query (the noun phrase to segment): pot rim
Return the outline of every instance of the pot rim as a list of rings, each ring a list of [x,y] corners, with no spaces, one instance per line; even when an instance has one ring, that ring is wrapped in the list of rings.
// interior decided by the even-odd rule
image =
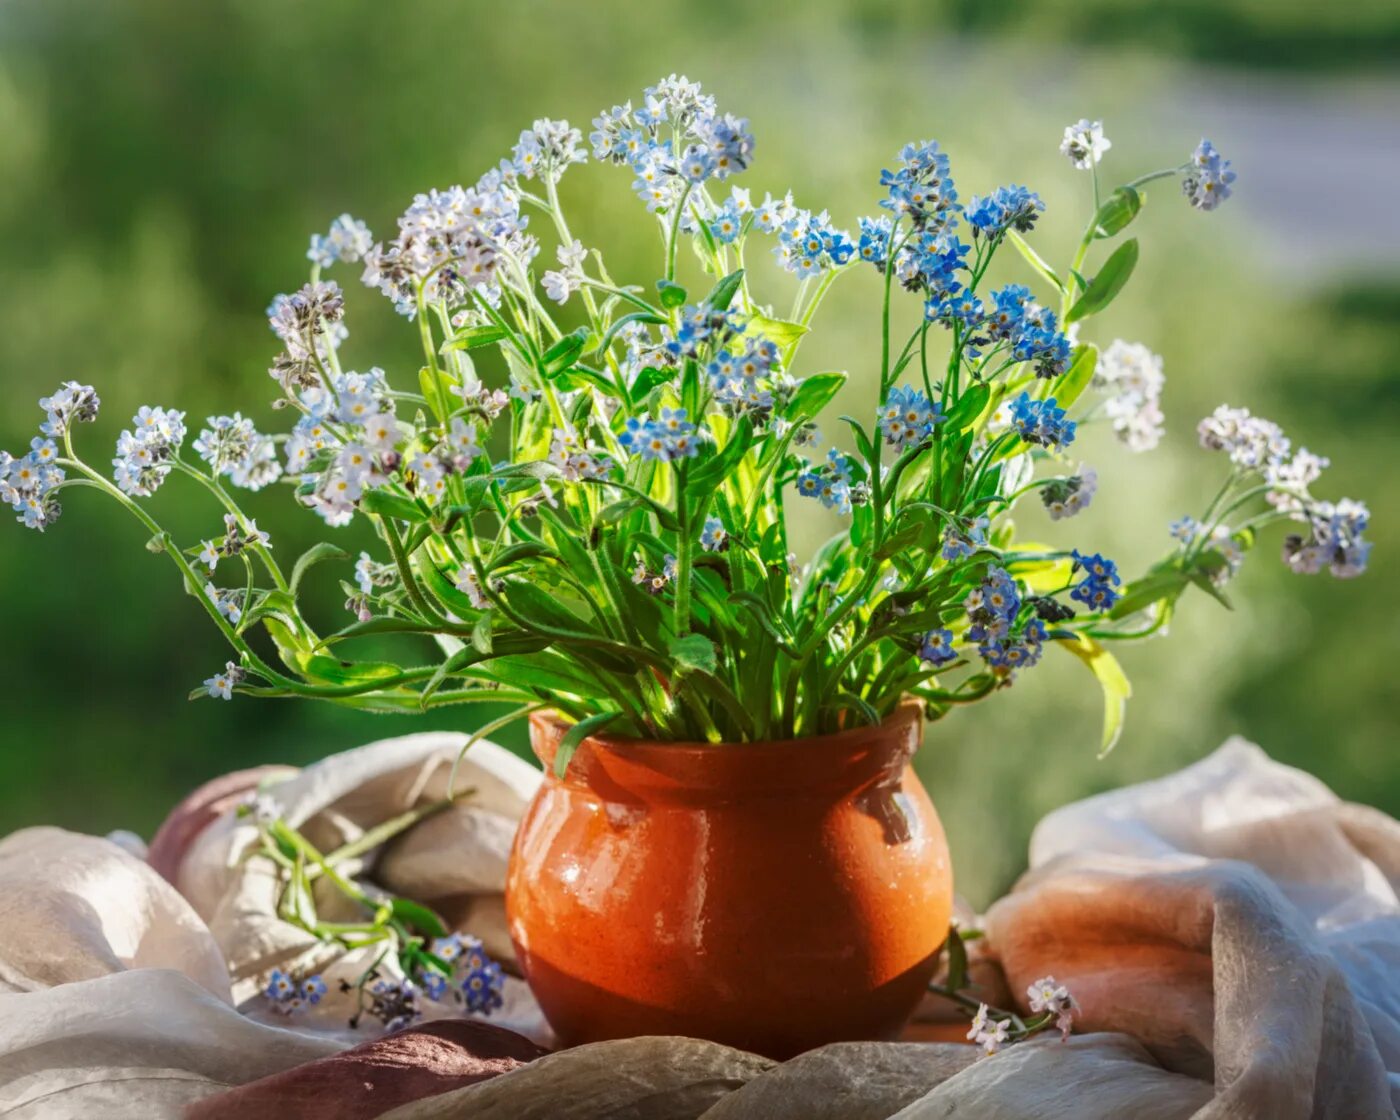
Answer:
[[[720,751],[741,751],[746,753],[780,750],[799,750],[825,746],[846,746],[866,743],[874,735],[886,734],[902,727],[903,723],[921,720],[923,716],[923,703],[916,698],[906,697],[887,718],[877,725],[864,725],[837,732],[789,739],[775,739],[752,742],[711,742],[687,740],[671,741],[595,734],[587,736],[582,743],[598,745],[610,750],[628,750],[640,748],[652,748],[668,751],[693,751],[709,753]],[[529,721],[548,725],[554,731],[562,733],[575,725],[562,718],[555,709],[538,709],[530,714]]]
[[[922,703],[912,698],[903,701],[883,723],[817,736],[750,743],[673,742],[590,735],[579,744],[563,782],[568,786],[591,787],[608,773],[607,785],[701,789],[747,787],[755,792],[776,789],[793,790],[804,786],[854,788],[866,782],[897,775],[921,743]],[[554,759],[560,739],[569,725],[552,710],[539,710],[530,715],[532,748],[552,781]]]

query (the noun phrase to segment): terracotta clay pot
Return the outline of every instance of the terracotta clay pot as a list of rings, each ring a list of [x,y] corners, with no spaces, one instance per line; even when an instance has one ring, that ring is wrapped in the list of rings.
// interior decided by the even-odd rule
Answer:
[[[781,1059],[831,1041],[894,1038],[913,1011],[935,967],[953,908],[951,868],[943,828],[909,762],[922,737],[919,709],[909,703],[881,726],[797,741],[726,745],[660,743],[594,737],[581,743],[562,782],[551,771],[565,725],[546,713],[531,716],[532,744],[547,774],[516,835],[506,886],[507,917],[519,960],[547,1019],[566,1045],[636,1035],[682,1035],[708,1039]]]

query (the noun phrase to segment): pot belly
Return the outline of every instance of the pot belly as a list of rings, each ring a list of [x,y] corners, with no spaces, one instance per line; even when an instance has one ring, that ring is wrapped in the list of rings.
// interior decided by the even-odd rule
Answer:
[[[952,880],[943,828],[917,779],[907,771],[900,786],[833,804],[803,797],[740,798],[703,805],[620,805],[548,780],[523,819],[512,856],[506,900],[512,938],[532,989],[551,1025],[567,1044],[651,1033],[700,1037],[781,1058],[830,1041],[895,1036],[917,1004],[936,964],[951,914]]]

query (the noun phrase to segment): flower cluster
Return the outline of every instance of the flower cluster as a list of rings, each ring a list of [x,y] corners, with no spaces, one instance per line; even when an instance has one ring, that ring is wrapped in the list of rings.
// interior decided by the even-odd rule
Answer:
[[[857,484],[853,484],[851,466],[847,458],[835,449],[828,451],[826,463],[815,466],[810,464],[797,476],[796,489],[800,496],[818,499],[827,509],[834,509],[841,514],[850,513],[853,502],[865,499],[864,491]]]
[[[328,268],[336,262],[354,263],[363,259],[373,246],[373,236],[365,223],[346,213],[333,220],[326,235],[312,234],[307,258],[320,268]]]
[[[216,476],[226,477],[235,485],[255,492],[281,477],[282,467],[276,456],[275,444],[271,438],[258,433],[252,421],[235,412],[232,416],[210,417],[192,446]],[[168,452],[172,449],[178,451],[178,440],[166,439],[157,431],[154,441]],[[183,436],[182,426],[178,432]]]
[[[529,219],[521,214],[519,194],[513,185],[517,171],[508,163],[505,171],[490,171],[469,189],[460,185],[416,195],[412,204],[398,220],[398,235],[389,243],[376,243],[364,257],[363,282],[390,298],[402,314],[415,316],[420,303],[455,309],[477,294],[490,303],[500,298],[495,281],[503,260],[521,268],[534,258],[539,246],[526,231]]]
[[[279,968],[274,969],[263,994],[273,1010],[280,1014],[290,1015],[319,1003],[328,990],[320,975],[313,975],[299,982]]]
[[[907,144],[899,153],[897,170],[886,169],[881,172],[880,183],[888,195],[879,204],[897,216],[909,220],[914,229],[922,231],[951,229],[956,222],[959,209],[957,192],[951,176],[949,158],[935,140]]]
[[[183,412],[156,407],[142,406],[133,418],[131,429],[122,431],[116,445],[116,456],[113,460],[114,479],[124,493],[138,497],[148,497],[160,487],[174,467],[186,434]]]
[[[1026,443],[1051,448],[1064,448],[1073,442],[1076,432],[1076,422],[1067,419],[1067,412],[1058,406],[1055,398],[1038,400],[1023,392],[1010,403],[1011,423],[1017,433]]]
[[[100,407],[100,401],[93,387],[82,385],[75,381],[66,381],[51,396],[39,399],[39,406],[47,415],[40,427],[41,434],[51,439],[62,439],[70,430],[74,423],[95,421]]]
[[[1022,186],[1014,184],[997,188],[991,195],[973,198],[966,207],[965,217],[974,234],[990,238],[997,237],[1012,229],[1022,233],[1029,232],[1046,206],[1038,195]]]
[[[1282,557],[1292,571],[1302,574],[1315,574],[1326,568],[1337,578],[1352,578],[1365,572],[1372,544],[1363,537],[1369,523],[1369,512],[1364,504],[1347,498],[1334,502],[1315,499],[1310,490],[1330,461],[1303,448],[1295,450],[1280,426],[1245,409],[1222,405],[1197,425],[1201,447],[1227,454],[1234,468],[1231,491],[1262,486],[1273,512],[1262,520],[1283,518],[1303,524],[1303,531],[1286,536]],[[1208,549],[1219,553],[1224,563],[1210,572],[1218,583],[1233,575],[1242,557],[1239,535],[1223,523],[1223,514],[1208,527],[1187,517],[1173,525],[1173,534],[1187,554],[1199,554]],[[1226,507],[1226,513],[1240,504],[1242,497]],[[1254,522],[1246,522],[1243,528],[1254,528]]]
[[[1072,590],[1071,597],[1094,611],[1105,611],[1111,609],[1120,596],[1117,590],[1122,581],[1113,562],[1098,554],[1085,555],[1076,550],[1072,554],[1074,571],[1083,571],[1084,577]]]
[[[1196,209],[1204,211],[1215,210],[1221,202],[1230,197],[1236,174],[1231,168],[1230,161],[1224,160],[1209,140],[1203,139],[1191,156],[1189,170],[1182,181],[1183,192]]]
[[[971,1022],[966,1038],[981,1047],[986,1056],[994,1055],[1010,1043],[1023,1041],[1053,1026],[1060,1031],[1062,1040],[1067,1040],[1073,1028],[1073,1017],[1079,1006],[1065,986],[1057,983],[1051,975],[1031,983],[1027,990],[1027,1002],[1033,1017],[1024,1022],[1007,1012],[996,1010],[981,1002]]]
[[[285,347],[274,359],[268,370],[270,376],[289,394],[295,390],[319,384],[318,374],[332,358],[333,350],[349,335],[343,324],[344,303],[342,291],[335,282],[312,281],[293,294],[280,294],[274,297],[267,309],[269,326]]]
[[[617,437],[621,447],[645,461],[650,460],[668,462],[696,456],[699,450],[695,425],[687,419],[687,411],[682,408],[662,408],[657,417],[632,417],[627,420],[625,428]]]
[[[1027,990],[1027,1001],[1031,1013],[1053,1016],[1055,1026],[1061,1033],[1062,1038],[1067,1039],[1072,1030],[1074,1012],[1078,1009],[1078,1005],[1066,986],[1056,982],[1053,976],[1047,976],[1031,984]]]
[[[629,102],[597,117],[590,137],[595,158],[631,167],[636,177],[632,187],[652,211],[667,212],[698,186],[710,180],[722,180],[747,168],[753,157],[754,141],[746,120],[718,112],[714,98],[702,92],[699,84],[673,74],[645,91],[643,104],[635,110]]]
[[[928,439],[933,433],[936,426],[945,419],[940,404],[931,402],[925,392],[906,386],[890,389],[878,419],[878,425],[887,444],[899,450]]]
[[[1082,119],[1075,124],[1066,126],[1060,148],[1061,153],[1067,156],[1075,168],[1081,170],[1090,170],[1101,161],[1104,154],[1112,147],[1112,143],[1104,135],[1102,122]]]
[[[1145,451],[1155,448],[1164,434],[1163,417],[1160,402],[1165,382],[1161,358],[1144,345],[1116,339],[1100,356],[1094,372],[1093,386],[1106,394],[1104,408],[1117,436],[1132,451]]]
[[[586,445],[577,432],[555,427],[548,458],[559,470],[564,481],[605,480],[614,467],[612,460],[605,454]],[[463,440],[470,438],[470,449],[477,455],[481,449],[475,444],[475,428],[464,427]]]
[[[387,1033],[404,1029],[419,1020],[423,1014],[418,984],[406,977],[397,978],[375,975],[364,991],[369,1001],[368,1006],[358,1010],[348,1024],[353,1028],[358,1028],[361,1018],[366,1014],[380,1022]],[[351,990],[349,985],[342,981],[342,991]]]
[[[991,292],[991,304],[979,324],[991,340],[1006,342],[1015,361],[1032,363],[1037,377],[1051,379],[1063,373],[1071,361],[1072,347],[1067,336],[1060,332],[1055,314],[1034,301],[1028,287],[1016,284],[1010,284]]]
[[[8,453],[0,450],[0,501],[10,506],[17,514],[16,520],[27,527],[42,531],[58,519],[62,510],[56,494],[66,479],[65,471],[57,465],[58,449],[53,440],[36,437],[31,441],[31,450],[17,459]]]
[[[1290,534],[1284,541],[1284,559],[1293,571],[1303,574],[1317,574],[1325,566],[1336,578],[1353,578],[1365,572],[1372,544],[1362,537],[1369,523],[1369,511],[1364,504],[1346,498],[1335,503],[1325,501],[1313,503],[1299,514],[1307,527],[1307,534]]]
[[[1009,1018],[992,1019],[990,1007],[983,1002],[972,1019],[966,1038],[981,1047],[986,1055],[990,1056],[1000,1051],[1006,1043],[1011,1040],[1011,1024]]]
[[[1022,599],[1016,582],[1003,568],[991,566],[983,583],[968,594],[964,604],[970,624],[966,638],[978,644],[978,652],[992,669],[1010,673],[1020,668],[1030,667],[1039,661],[1048,633],[1040,617],[1030,617],[1017,629],[1017,622],[1022,606]]]
[[[433,967],[420,967],[417,980],[424,994],[435,1002],[441,1002],[450,997],[463,1006],[468,1013],[489,1015],[503,1006],[504,973],[500,965],[486,954],[481,939],[454,933],[446,937],[434,939],[431,948],[432,955],[451,967],[450,976]]]
[[[582,133],[565,122],[539,118],[530,128],[521,132],[512,154],[512,164],[515,171],[521,178],[530,179],[538,178],[556,184],[570,165],[587,161],[587,154],[581,147]]]
[[[1056,521],[1074,516],[1088,507],[1097,491],[1098,480],[1097,473],[1091,468],[1086,468],[1081,464],[1075,475],[1050,481],[1040,492],[1042,501],[1051,519]]]
[[[833,226],[826,210],[814,215],[810,211],[790,208],[790,215],[783,220],[778,230],[779,244],[773,251],[782,267],[802,278],[814,276],[825,270],[841,267],[850,262],[856,254],[856,245],[848,233]]]

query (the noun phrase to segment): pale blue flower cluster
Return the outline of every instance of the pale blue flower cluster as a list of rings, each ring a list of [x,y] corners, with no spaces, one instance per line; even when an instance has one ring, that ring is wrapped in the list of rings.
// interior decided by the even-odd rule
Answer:
[[[1034,302],[1029,288],[1018,284],[1009,284],[990,293],[992,305],[986,312],[981,325],[990,339],[1009,343],[1012,356],[1019,362],[1030,362],[1034,364],[1036,376],[1047,379],[1057,377],[1068,368],[1072,354],[1072,347],[1067,337],[1059,330],[1055,313]]]
[[[825,507],[844,515],[850,513],[854,498],[850,461],[834,448],[828,452],[826,462],[819,466],[808,465],[807,469],[798,475],[796,482],[797,493],[801,496],[818,499]]]
[[[1372,544],[1362,536],[1369,524],[1369,510],[1364,504],[1350,499],[1343,499],[1335,503],[1323,501],[1314,503],[1305,513],[1308,534],[1294,534],[1287,537],[1284,544],[1284,559],[1293,571],[1304,574],[1317,574],[1325,565],[1335,578],[1353,578],[1365,572]]]
[[[945,420],[940,403],[931,401],[923,391],[909,386],[897,386],[890,390],[878,417],[878,425],[886,443],[900,450],[923,442],[932,435],[937,424]]]
[[[632,187],[652,211],[668,211],[695,187],[710,180],[722,180],[747,168],[753,157],[754,141],[746,120],[718,112],[714,98],[702,92],[700,85],[674,74],[646,90],[642,106],[634,109],[630,102],[597,116],[590,138],[595,158],[630,167],[636,175]]]
[[[880,182],[888,194],[879,204],[898,216],[909,219],[916,229],[948,230],[956,223],[958,210],[958,195],[951,177],[949,159],[935,140],[906,144],[899,154],[898,170],[882,170]]]
[[[1068,419],[1065,410],[1057,405],[1055,398],[1040,400],[1032,398],[1027,392],[1023,392],[1010,403],[1011,423],[1016,432],[1026,443],[1052,448],[1065,448],[1074,441],[1077,424]]]
[[[990,667],[1010,672],[1034,665],[1040,658],[1048,633],[1040,617],[1030,617],[1017,631],[1017,619],[1022,606],[1022,600],[1015,580],[1003,568],[992,566],[982,584],[970,592],[964,603],[971,624],[967,632],[968,640],[977,643],[979,653]]]
[[[1209,140],[1203,139],[1191,156],[1189,169],[1182,180],[1182,190],[1194,208],[1204,211],[1212,211],[1231,195],[1236,173],[1232,170],[1230,161],[1224,160]]]
[[[1022,233],[1030,231],[1045,207],[1038,195],[1022,186],[1013,184],[997,188],[991,195],[972,198],[966,209],[965,217],[975,234],[994,239],[1012,229]]]
[[[512,153],[512,163],[517,175],[528,180],[536,177],[556,184],[570,165],[587,161],[587,153],[581,147],[582,133],[565,122],[546,119],[535,120],[531,129],[522,131]]]
[[[942,558],[950,562],[969,557],[978,549],[986,546],[989,518],[984,515],[950,528],[945,533],[941,551]]]
[[[489,1015],[503,1006],[504,973],[499,963],[490,958],[479,938],[454,933],[432,941],[431,953],[453,968],[450,978],[435,968],[423,967],[418,971],[418,983],[429,999],[439,1003],[450,996],[463,1005],[468,1013]]]
[[[116,456],[113,460],[114,478],[119,488],[131,496],[148,497],[158,489],[172,470],[186,435],[185,414],[180,411],[158,407],[142,406],[133,418],[131,430],[122,430],[116,445]],[[249,441],[249,453],[253,449]]]
[[[657,417],[628,417],[623,432],[618,435],[618,443],[630,453],[640,455],[644,461],[651,460],[666,462],[693,457],[698,453],[695,425],[687,420],[687,411],[682,408],[663,408]]]
[[[307,255],[308,259],[321,268],[328,268],[337,261],[352,263],[359,261],[369,252],[373,244],[373,236],[364,222],[346,213],[333,220],[326,235],[312,234]]]
[[[57,492],[65,482],[66,472],[57,464],[60,456],[57,440],[65,437],[74,423],[95,421],[100,407],[100,400],[92,387],[68,380],[50,397],[40,398],[39,405],[45,412],[45,420],[40,426],[40,435],[31,439],[30,451],[18,457],[0,449],[0,502],[11,507],[19,523],[41,532],[58,519],[62,511]]]
[[[451,309],[464,305],[475,292],[494,305],[500,298],[495,276],[503,259],[525,269],[538,252],[538,243],[525,232],[529,219],[521,213],[515,165],[507,161],[502,168],[485,173],[472,188],[457,186],[418,194],[398,222],[399,234],[390,242],[375,245],[365,254],[362,281],[390,298],[402,315],[416,316],[420,289],[425,305],[440,303]]]
[[[1093,611],[1110,610],[1120,597],[1116,588],[1122,583],[1115,564],[1099,554],[1082,554],[1077,549],[1072,554],[1074,571],[1084,572],[1084,579],[1071,591],[1071,598],[1083,603]]]
[[[856,254],[856,245],[848,233],[833,226],[826,211],[814,214],[806,210],[797,209],[783,222],[778,231],[779,244],[773,251],[783,268],[802,278],[806,278],[849,263]]]
[[[944,665],[956,659],[957,655],[953,648],[953,632],[943,627],[926,632],[921,639],[918,654],[921,661],[936,667]]]
[[[263,994],[277,1013],[289,1015],[319,1003],[328,989],[319,975],[313,975],[299,982],[278,967],[273,971]]]

